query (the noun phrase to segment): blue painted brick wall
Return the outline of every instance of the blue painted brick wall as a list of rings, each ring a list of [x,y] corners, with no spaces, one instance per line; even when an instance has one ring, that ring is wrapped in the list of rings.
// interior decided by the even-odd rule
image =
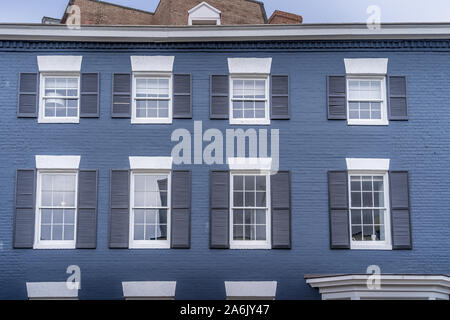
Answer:
[[[449,229],[450,225],[448,182],[450,174],[450,53],[445,51],[380,49],[374,50],[350,50],[338,48],[325,50],[246,50],[242,49],[206,50],[85,49],[65,49],[63,44],[60,49],[30,49],[0,50],[0,136],[1,140],[0,157],[0,299],[26,299],[26,281],[66,281],[66,267],[73,264],[80,266],[82,271],[82,289],[79,294],[81,299],[122,299],[121,281],[177,280],[177,299],[225,299],[224,280],[278,280],[277,299],[319,299],[319,293],[308,286],[303,278],[304,274],[351,273],[365,273],[367,265],[378,264],[383,273],[450,273]],[[182,167],[192,170],[192,240],[190,250],[108,250],[109,196],[109,169],[129,168],[128,155],[168,156],[174,144],[170,142],[171,132],[177,128],[186,128],[193,132],[193,121],[202,119],[204,128],[218,128],[224,132],[229,126],[227,121],[209,120],[209,78],[211,74],[227,74],[227,57],[273,57],[272,74],[289,74],[291,89],[291,121],[272,121],[270,128],[280,128],[280,168],[292,171],[292,250],[209,250],[209,171],[213,168],[203,165]],[[81,155],[81,168],[99,169],[98,247],[94,250],[12,250],[14,185],[16,168],[34,168],[36,155]],[[392,170],[410,170],[410,181],[413,251],[370,251],[330,250],[327,175],[328,170],[345,169],[345,157],[390,158]],[[36,119],[16,119],[18,72],[38,72],[36,55],[59,54],[83,55],[82,72],[101,72],[100,119],[81,119],[80,124],[38,124]],[[131,125],[129,119],[110,119],[112,72],[130,72],[130,55],[161,54],[175,55],[174,73],[192,73],[193,81],[193,120],[177,120],[171,125]],[[326,75],[331,74],[345,74],[343,58],[360,58],[365,57],[389,58],[389,73],[408,76],[409,122],[392,122],[387,126],[370,126],[348,127],[345,121],[328,121],[326,113]]]

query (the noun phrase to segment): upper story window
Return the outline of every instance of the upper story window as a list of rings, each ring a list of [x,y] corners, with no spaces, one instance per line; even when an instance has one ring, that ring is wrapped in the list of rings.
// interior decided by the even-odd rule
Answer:
[[[383,174],[370,174],[370,172],[363,174],[355,174],[350,172],[349,176],[350,186],[350,202],[351,224],[351,236],[352,246],[378,244],[389,244],[387,233],[387,223],[389,219],[388,205],[387,173]]]
[[[189,16],[188,19],[188,25],[221,25],[221,13],[222,12],[205,2],[200,3],[200,4],[188,11]]]
[[[388,170],[389,162],[384,159],[347,159],[349,188],[350,230],[351,239],[350,244],[352,249],[392,249],[391,240],[389,197],[389,181]]]
[[[386,91],[386,81],[385,77],[347,77],[348,99],[348,124],[387,124]]]
[[[387,99],[386,88],[387,59],[344,59],[347,77],[347,117],[349,125],[388,125]]]
[[[249,123],[253,122],[260,123],[265,123],[269,121],[268,90],[268,84],[269,80],[268,77],[262,78],[232,77],[231,80],[232,93],[231,100],[231,123]]]
[[[240,249],[247,248],[271,249],[270,234],[270,209],[269,200],[270,178],[269,174],[260,174],[248,173],[236,171],[231,173],[231,193],[230,191],[231,201],[230,232],[230,248]]]
[[[131,61],[133,73],[133,101],[131,122],[134,124],[149,124],[172,123],[173,113],[172,109],[173,101],[173,74],[172,76],[174,56],[132,56]]]
[[[77,192],[77,172],[68,170],[66,171],[54,171],[38,170],[37,205],[37,236],[35,244],[37,248],[75,248],[76,230]]]
[[[79,95],[80,79],[79,75],[49,75],[41,74],[42,102],[42,110],[41,120],[51,122],[52,120],[61,121],[67,121],[76,122],[79,118]]]
[[[80,75],[82,56],[38,56],[38,63],[40,74],[40,88],[39,111],[39,123],[79,123],[80,113]]]
[[[131,228],[130,233],[130,248],[170,248],[170,172],[149,172],[133,171],[131,177],[131,205],[130,224]]]
[[[172,75],[162,76],[155,76],[135,74],[134,79],[135,88],[133,112],[133,120],[136,124],[140,122],[147,123],[170,123],[172,117],[171,113],[172,95]]]
[[[230,124],[250,124],[263,125],[270,124],[269,80],[272,58],[229,58],[228,61],[230,76],[230,107],[229,112]]]
[[[76,246],[78,195],[78,181],[79,173],[78,169],[80,161],[80,156],[36,156],[37,177],[36,198],[35,235],[34,249],[74,249]]]

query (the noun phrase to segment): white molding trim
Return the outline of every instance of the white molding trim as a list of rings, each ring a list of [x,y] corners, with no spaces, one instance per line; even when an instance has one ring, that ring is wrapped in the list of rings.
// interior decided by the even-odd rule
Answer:
[[[225,286],[227,298],[228,299],[256,298],[254,299],[263,298],[270,299],[274,300],[276,296],[277,281],[225,281]]]
[[[132,71],[135,72],[153,72],[172,73],[175,56],[130,56],[131,61]]]
[[[130,169],[135,170],[172,170],[173,157],[149,157],[133,156],[129,156],[130,165]]]
[[[353,275],[337,275],[310,277],[306,281],[311,287],[319,289],[323,300],[334,299],[349,299],[353,300],[370,299],[383,299],[387,300],[392,299],[425,299],[434,300],[436,299],[449,300],[450,288],[450,277],[443,275],[380,275],[380,289],[369,289],[366,283],[374,284],[374,275]]]
[[[389,171],[390,163],[390,159],[365,158],[346,158],[347,169],[350,171]]]
[[[152,299],[174,299],[176,290],[176,281],[140,281],[136,282],[122,282],[123,296],[127,299],[143,299],[147,298]]]
[[[0,24],[0,38],[6,40],[96,41],[103,42],[119,41],[124,42],[146,42],[207,41],[268,40],[311,40],[334,39],[445,39],[450,38],[450,23],[383,23],[379,29],[375,30],[368,29],[366,23],[316,24],[285,25],[205,26],[83,26],[79,29],[70,29],[65,25],[45,25],[40,24]]]
[[[31,299],[78,299],[78,288],[69,289],[66,282],[27,282],[26,285],[28,298]]]
[[[221,24],[221,11],[207,3],[208,2],[203,2],[188,11],[189,16],[188,20],[188,24],[191,25],[193,24],[193,21],[215,21],[217,26]]]
[[[344,59],[345,66],[346,70],[346,74],[351,75],[383,75],[387,74],[388,59],[382,58],[366,58],[362,59]]]
[[[37,57],[39,72],[81,72],[82,56],[73,56],[59,55],[57,56],[39,56]]]
[[[269,75],[271,71],[272,58],[228,58],[228,63],[229,73],[232,75],[237,74],[252,75],[256,75],[260,74]]]
[[[60,169],[64,170],[69,169],[78,169],[80,164],[81,156],[55,156],[39,155],[35,155],[36,165],[36,169]]]
[[[252,171],[256,170],[259,171],[272,171],[272,158],[255,158],[233,157],[229,157],[227,162],[231,171],[235,170]]]

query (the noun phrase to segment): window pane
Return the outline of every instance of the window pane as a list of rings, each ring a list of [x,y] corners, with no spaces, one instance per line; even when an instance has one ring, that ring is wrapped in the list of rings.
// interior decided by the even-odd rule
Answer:
[[[351,210],[351,221],[352,225],[357,224],[362,224],[361,215],[361,210]]]
[[[363,224],[373,224],[373,221],[372,210],[363,210]]]
[[[266,240],[266,226],[256,226],[256,240]]]
[[[265,207],[266,205],[266,192],[257,192],[256,195],[256,207]]]
[[[40,239],[43,240],[51,240],[51,225],[42,225],[41,228],[41,235]]]
[[[361,241],[362,239],[362,230],[361,226],[357,226],[359,225],[355,226],[352,226],[352,240],[355,241]]]
[[[144,225],[136,225],[135,223],[134,232],[134,240],[144,240]]]
[[[236,224],[243,224],[244,222],[244,211],[242,210],[233,210],[233,223]]]
[[[62,224],[63,222],[63,210],[61,209],[54,209],[53,212],[53,224]]]
[[[252,190],[252,192],[245,192],[245,206],[254,207],[255,205],[255,194]]]
[[[233,197],[234,206],[237,207],[242,207],[243,205],[243,192],[234,192]]]
[[[134,210],[135,215],[134,216],[134,223],[137,224],[144,224],[145,222],[145,210],[141,209],[138,209]]]
[[[373,226],[363,226],[363,240],[367,241],[371,241],[376,239],[373,233]]]
[[[361,207],[361,193],[359,192],[351,192],[351,206],[354,207]]]
[[[255,183],[256,177],[254,176],[245,176],[245,190],[247,191],[251,191],[255,190]]]
[[[61,225],[53,225],[52,232],[52,240],[63,240],[63,226]]]
[[[51,224],[52,220],[52,210],[50,209],[42,209],[41,212],[41,223],[44,224]]]
[[[243,176],[233,176],[233,187],[234,191],[244,190],[243,189]]]
[[[74,240],[74,225],[65,225],[64,228],[64,239],[62,240]]]
[[[265,225],[266,223],[266,210],[255,210],[256,221],[254,222],[257,224],[261,224]]]
[[[244,230],[244,226],[242,225],[234,225],[233,228],[233,240],[244,240],[243,236]]]

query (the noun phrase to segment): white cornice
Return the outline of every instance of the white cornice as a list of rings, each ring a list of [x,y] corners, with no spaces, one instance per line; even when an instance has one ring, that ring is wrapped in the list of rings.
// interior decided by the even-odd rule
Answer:
[[[23,24],[0,24],[0,40],[38,40],[71,41],[122,42],[180,42],[203,41],[234,41],[257,40],[326,40],[349,39],[450,39],[450,23],[391,23],[389,24],[382,24],[380,29],[374,30],[367,28],[366,24],[312,24],[290,25],[250,25],[228,26],[84,26],[79,29],[70,29],[63,25]]]

